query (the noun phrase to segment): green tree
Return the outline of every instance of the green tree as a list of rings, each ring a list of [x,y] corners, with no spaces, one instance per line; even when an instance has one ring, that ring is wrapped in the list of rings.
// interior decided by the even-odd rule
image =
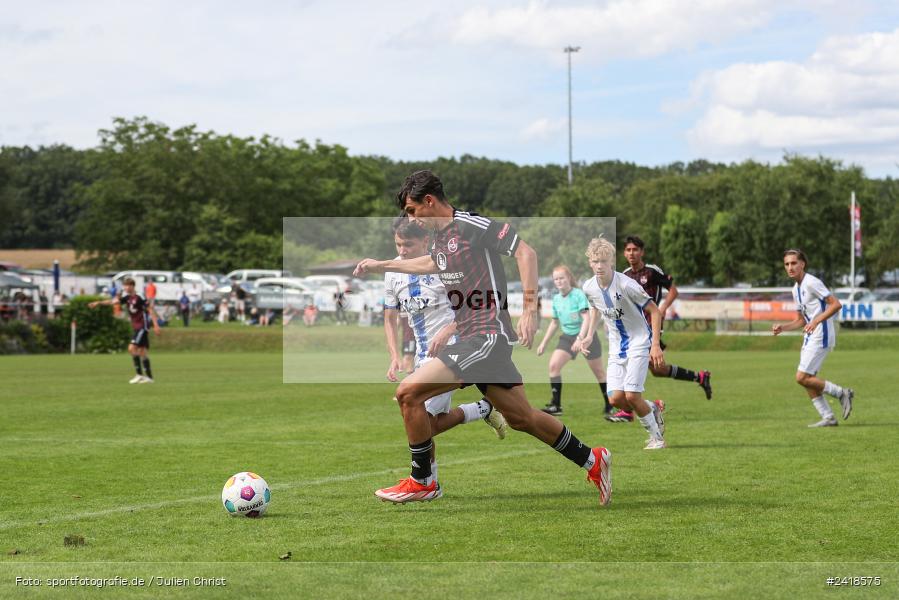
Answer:
[[[618,200],[618,196],[611,185],[599,178],[581,178],[570,187],[566,184],[561,184],[554,188],[536,211],[537,215],[543,217],[615,217]]]
[[[88,183],[89,179],[85,164],[86,153],[63,145],[54,145],[35,149],[28,147],[7,147],[0,149],[0,210],[4,216],[0,228],[0,247],[17,248],[66,248],[74,246],[74,225],[79,217],[79,206],[74,200],[76,187]]]
[[[740,276],[746,243],[744,231],[736,217],[731,212],[723,211],[716,213],[707,230],[708,252],[711,270],[712,283],[717,286],[732,286]]]
[[[706,249],[705,226],[697,211],[674,204],[668,207],[664,223],[661,228],[660,237],[660,245],[661,253],[666,269],[675,274],[680,281],[689,282],[708,276],[707,262],[703,259]]]
[[[186,242],[183,270],[207,272],[226,272],[237,268],[238,258],[235,249],[235,244],[241,233],[241,225],[238,219],[229,215],[226,211],[213,204],[209,204],[203,207],[197,220],[197,232]]]
[[[283,216],[365,216],[379,209],[385,182],[376,159],[350,157],[345,147],[299,141],[291,148],[272,137],[240,138],[198,131],[194,125],[173,129],[142,117],[133,120],[115,119],[113,129],[101,131],[101,143],[90,164],[96,179],[81,189],[79,201],[84,210],[76,231],[79,250],[92,255],[91,266],[101,268],[143,265],[158,268],[240,266],[246,260],[274,265],[272,248],[280,244]],[[224,242],[211,239],[214,235],[226,235]]]
[[[487,191],[484,206],[485,212],[495,215],[514,216],[529,216],[534,215],[553,190],[566,180],[561,168],[537,166],[515,167],[509,166],[501,171],[492,181]]]

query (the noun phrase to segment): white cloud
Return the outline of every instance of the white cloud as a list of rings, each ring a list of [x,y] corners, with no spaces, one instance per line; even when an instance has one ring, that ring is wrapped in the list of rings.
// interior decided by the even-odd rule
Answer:
[[[589,59],[606,61],[613,58],[650,57],[659,56],[671,51],[694,47],[700,44],[725,40],[735,34],[756,28],[770,20],[775,8],[797,2],[775,2],[771,0],[697,0],[687,3],[675,0],[613,0],[597,4],[557,6],[532,0],[527,6],[495,9],[480,7],[470,9],[462,14],[452,31],[451,38],[456,44],[480,44],[513,45],[531,48],[556,50],[568,45],[589,44]]]
[[[525,141],[543,141],[556,138],[567,129],[567,119],[551,119],[543,117],[535,120],[522,129],[520,133],[520,138]]]
[[[767,158],[784,150],[845,156],[850,161],[877,154],[883,164],[894,163],[899,157],[899,28],[893,32],[831,37],[821,42],[817,50],[803,62],[774,61],[750,64],[737,64],[702,76],[694,85],[694,101],[704,105],[704,113],[688,134],[688,139],[697,151],[712,158],[732,158],[751,154]]]

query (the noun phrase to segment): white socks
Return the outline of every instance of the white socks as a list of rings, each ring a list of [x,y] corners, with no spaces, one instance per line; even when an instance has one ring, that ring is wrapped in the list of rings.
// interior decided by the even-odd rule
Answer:
[[[840,386],[829,381],[825,381],[824,389],[823,392],[835,398],[839,398],[843,393],[844,389]]]
[[[485,418],[492,411],[492,406],[485,398],[475,403],[460,404],[458,408],[462,409],[464,416],[463,423],[467,424],[473,421]]]
[[[479,403],[468,403],[459,405],[459,407],[463,412],[464,416],[463,423],[469,423],[473,421],[481,418],[480,415]]]
[[[662,439],[662,436],[655,418],[654,414],[651,410],[646,416],[638,417],[641,423],[650,435],[655,439]]]
[[[834,414],[828,402],[823,396],[820,396],[811,400],[813,404],[823,419],[829,419],[834,418]]]
[[[436,460],[432,460],[431,463],[431,476],[435,482],[438,480],[437,474],[438,466]],[[428,485],[430,482],[429,480]]]

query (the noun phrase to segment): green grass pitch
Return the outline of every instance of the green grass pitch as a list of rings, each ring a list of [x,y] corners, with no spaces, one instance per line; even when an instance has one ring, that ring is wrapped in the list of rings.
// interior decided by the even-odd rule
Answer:
[[[144,578],[145,586],[102,590],[110,597],[217,597],[236,595],[315,598],[398,597],[418,593],[450,598],[824,598],[837,597],[894,598],[899,596],[899,443],[899,407],[894,389],[898,351],[837,351],[825,363],[825,376],[857,389],[856,412],[836,429],[808,430],[817,413],[793,380],[798,351],[673,352],[671,363],[714,370],[715,399],[707,403],[696,385],[650,378],[647,396],[666,400],[669,450],[653,453],[642,451],[645,435],[639,425],[603,422],[596,385],[566,385],[563,421],[585,441],[613,451],[614,494],[611,508],[601,509],[581,470],[529,436],[514,432],[502,442],[482,422],[461,426],[436,438],[444,498],[428,504],[396,506],[378,501],[371,492],[407,475],[408,452],[391,385],[284,385],[279,353],[157,353],[152,357],[157,384],[131,387],[128,356],[0,357],[0,473],[0,597],[94,597],[99,590],[82,585],[50,590],[49,578]],[[229,518],[218,499],[226,478],[240,470],[256,470],[273,486],[270,512],[260,520]],[[880,576],[879,587],[830,587],[827,577]],[[550,393],[545,378],[527,383],[531,403],[542,406]],[[226,578],[227,587],[202,586],[193,577]],[[69,534],[84,537],[85,544],[67,548],[62,540]],[[155,577],[183,578],[189,583],[163,587]],[[16,577],[41,579],[42,587],[16,585]],[[472,389],[457,392],[456,404],[477,398]]]

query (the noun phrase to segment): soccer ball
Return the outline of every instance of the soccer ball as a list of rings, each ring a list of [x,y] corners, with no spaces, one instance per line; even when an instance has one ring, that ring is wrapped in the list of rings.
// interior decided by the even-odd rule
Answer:
[[[266,511],[270,502],[271,496],[270,488],[265,480],[257,474],[250,472],[240,472],[228,479],[222,491],[222,500],[225,510],[232,516],[243,516],[251,518],[261,517]]]

